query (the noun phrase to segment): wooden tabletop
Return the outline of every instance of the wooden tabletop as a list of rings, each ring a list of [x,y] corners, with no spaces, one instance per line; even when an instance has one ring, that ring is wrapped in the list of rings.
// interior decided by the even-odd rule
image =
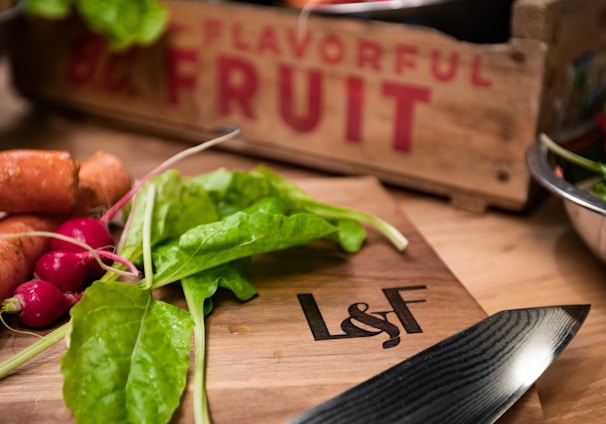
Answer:
[[[511,308],[557,304],[592,303],[592,309],[584,326],[562,355],[538,381],[537,386],[547,423],[582,423],[605,422],[606,416],[606,277],[604,264],[593,257],[573,230],[559,201],[549,195],[535,207],[523,214],[492,210],[480,213],[464,211],[453,207],[447,200],[396,188],[389,188],[389,192],[396,198],[404,213],[450,269],[489,314]],[[5,72],[0,74],[0,149],[24,147],[68,149],[81,159],[101,148],[115,153],[127,160],[134,176],[142,176],[153,164],[185,148],[182,142],[62,116],[51,112],[39,113],[12,92]],[[214,150],[184,161],[180,167],[188,172],[205,172],[220,166],[250,168],[259,162],[258,158],[249,158]],[[272,168],[292,178],[326,175],[314,171],[271,162]]]

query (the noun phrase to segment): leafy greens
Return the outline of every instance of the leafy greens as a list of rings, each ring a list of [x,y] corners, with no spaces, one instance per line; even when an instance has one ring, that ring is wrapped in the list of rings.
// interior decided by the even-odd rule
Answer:
[[[83,299],[72,308],[70,343],[61,367],[64,378],[64,395],[66,403],[80,423],[113,422],[168,422],[176,409],[186,384],[192,329],[194,333],[194,415],[197,423],[209,423],[205,391],[205,316],[213,311],[212,297],[221,288],[231,291],[241,301],[249,300],[257,294],[255,286],[246,276],[246,268],[252,255],[288,248],[322,238],[334,241],[345,251],[353,253],[360,249],[367,234],[360,222],[373,225],[385,234],[401,251],[406,245],[406,239],[393,227],[376,217],[357,211],[328,205],[314,200],[293,184],[266,168],[260,167],[250,172],[219,170],[192,178],[182,178],[176,170],[169,170],[153,177],[145,183],[126,209],[128,216],[120,245],[120,255],[130,261],[144,264],[144,278],[133,286],[119,281],[116,274],[108,273],[89,287]],[[188,312],[153,297],[152,289],[179,282],[184,292]]]
[[[133,45],[149,45],[158,39],[164,30],[168,19],[168,12],[165,6],[156,0],[26,0],[25,5],[25,11],[28,15],[43,17],[49,19],[64,19],[70,15],[74,8],[91,30],[105,37],[110,47],[117,50],[124,49]]]

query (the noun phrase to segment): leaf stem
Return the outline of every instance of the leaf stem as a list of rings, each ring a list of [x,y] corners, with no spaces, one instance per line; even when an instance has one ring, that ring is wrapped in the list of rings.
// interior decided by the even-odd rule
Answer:
[[[146,284],[146,288],[150,289],[153,284],[153,273],[151,247],[151,230],[155,197],[155,184],[151,184],[147,192],[146,201],[146,207],[144,211],[144,221],[142,238],[143,250],[143,265]]]
[[[590,171],[598,173],[606,177],[606,166],[600,162],[594,161],[574,153],[570,151],[558,144],[545,134],[541,134],[540,137],[542,144],[546,146],[551,151],[561,157],[569,161]]]
[[[91,255],[100,266],[107,271],[112,272],[126,278],[130,281],[135,281],[139,276],[139,272],[135,265],[123,258],[111,252],[100,249],[95,249],[85,243],[73,238],[54,232],[33,230],[20,233],[6,233],[0,235],[0,239],[20,237],[26,236],[54,238],[71,243],[82,248],[91,254]],[[101,258],[102,256],[126,266],[128,270],[122,270],[109,265],[106,265]]]
[[[149,179],[167,170],[177,162],[187,157],[207,149],[235,137],[241,132],[238,128],[224,135],[207,141],[184,150],[176,154],[163,162],[136,182],[130,190],[118,201],[111,206],[99,220],[103,224],[107,225],[119,210],[123,208]]]
[[[205,363],[206,349],[205,339],[206,339],[205,327],[204,304],[202,300],[202,305],[196,303],[196,297],[189,281],[183,280],[182,285],[187,304],[190,310],[195,324],[194,331],[194,373],[193,377],[194,383],[194,420],[195,424],[211,424],[208,408],[208,402],[206,392],[206,367]]]
[[[4,378],[12,371],[35,357],[65,337],[69,333],[71,326],[69,321],[67,323],[49,333],[7,360],[1,363],[0,364],[0,379]]]
[[[308,210],[317,214],[325,218],[342,219],[353,219],[371,225],[388,238],[398,251],[404,251],[409,243],[408,239],[395,227],[386,221],[376,216],[359,210],[339,207],[317,202],[305,202],[305,206]]]

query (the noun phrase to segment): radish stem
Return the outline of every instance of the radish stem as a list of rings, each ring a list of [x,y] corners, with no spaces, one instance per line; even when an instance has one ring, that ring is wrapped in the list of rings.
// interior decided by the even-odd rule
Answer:
[[[177,162],[187,157],[202,151],[233,138],[239,134],[240,130],[236,129],[227,134],[207,141],[200,144],[184,150],[176,154],[163,162],[135,183],[131,189],[117,202],[109,208],[99,220],[102,224],[107,225],[119,210],[123,208],[149,179],[167,170]]]
[[[117,274],[128,279],[129,281],[133,281],[139,277],[139,271],[135,265],[116,254],[108,251],[98,250],[92,248],[87,244],[73,238],[65,236],[59,233],[43,231],[30,231],[22,233],[9,233],[0,235],[0,238],[11,238],[27,236],[34,236],[54,238],[69,242],[83,248],[91,254],[103,269]],[[126,271],[107,265],[102,261],[101,256],[109,258],[126,266],[129,271]]]

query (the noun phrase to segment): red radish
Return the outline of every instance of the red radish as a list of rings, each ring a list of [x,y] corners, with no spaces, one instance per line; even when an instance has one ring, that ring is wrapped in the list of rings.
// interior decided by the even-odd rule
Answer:
[[[62,292],[74,292],[80,290],[85,281],[87,274],[87,264],[83,257],[78,252],[62,251],[49,251],[42,255],[37,261],[35,265],[35,275],[37,279],[43,280],[51,283],[57,286]]]
[[[60,289],[51,283],[40,280],[31,280],[18,286],[14,293],[13,297],[6,299],[2,302],[1,312],[16,314],[20,322],[28,327],[37,328],[45,327],[53,323],[69,309],[70,304]]]
[[[84,293],[82,292],[73,293],[71,292],[64,292],[63,294],[68,304],[68,309],[69,309],[77,303],[83,297]]]
[[[94,249],[112,250],[115,246],[113,238],[105,226],[98,220],[88,217],[76,217],[68,220],[59,225],[55,231],[57,233],[69,237],[87,245]],[[83,247],[65,240],[57,239],[52,239],[50,245],[50,249],[54,251],[65,251],[78,252],[81,260],[85,262],[87,270],[87,276],[93,279],[99,279],[105,272],[92,255],[86,250]],[[110,259],[104,259],[104,263],[110,266],[113,261]]]
[[[94,249],[114,248],[114,243],[113,238],[105,226],[95,219],[88,217],[79,217],[69,219],[60,224],[54,232],[69,237],[87,245]],[[84,248],[71,242],[59,239],[51,239],[50,250],[81,252],[85,250]]]
[[[83,251],[75,254],[84,262],[86,270],[86,277],[95,280],[101,278],[104,274],[106,272],[96,260],[92,254],[87,251]],[[104,257],[103,256],[102,261],[107,265],[111,265],[114,260]]]

